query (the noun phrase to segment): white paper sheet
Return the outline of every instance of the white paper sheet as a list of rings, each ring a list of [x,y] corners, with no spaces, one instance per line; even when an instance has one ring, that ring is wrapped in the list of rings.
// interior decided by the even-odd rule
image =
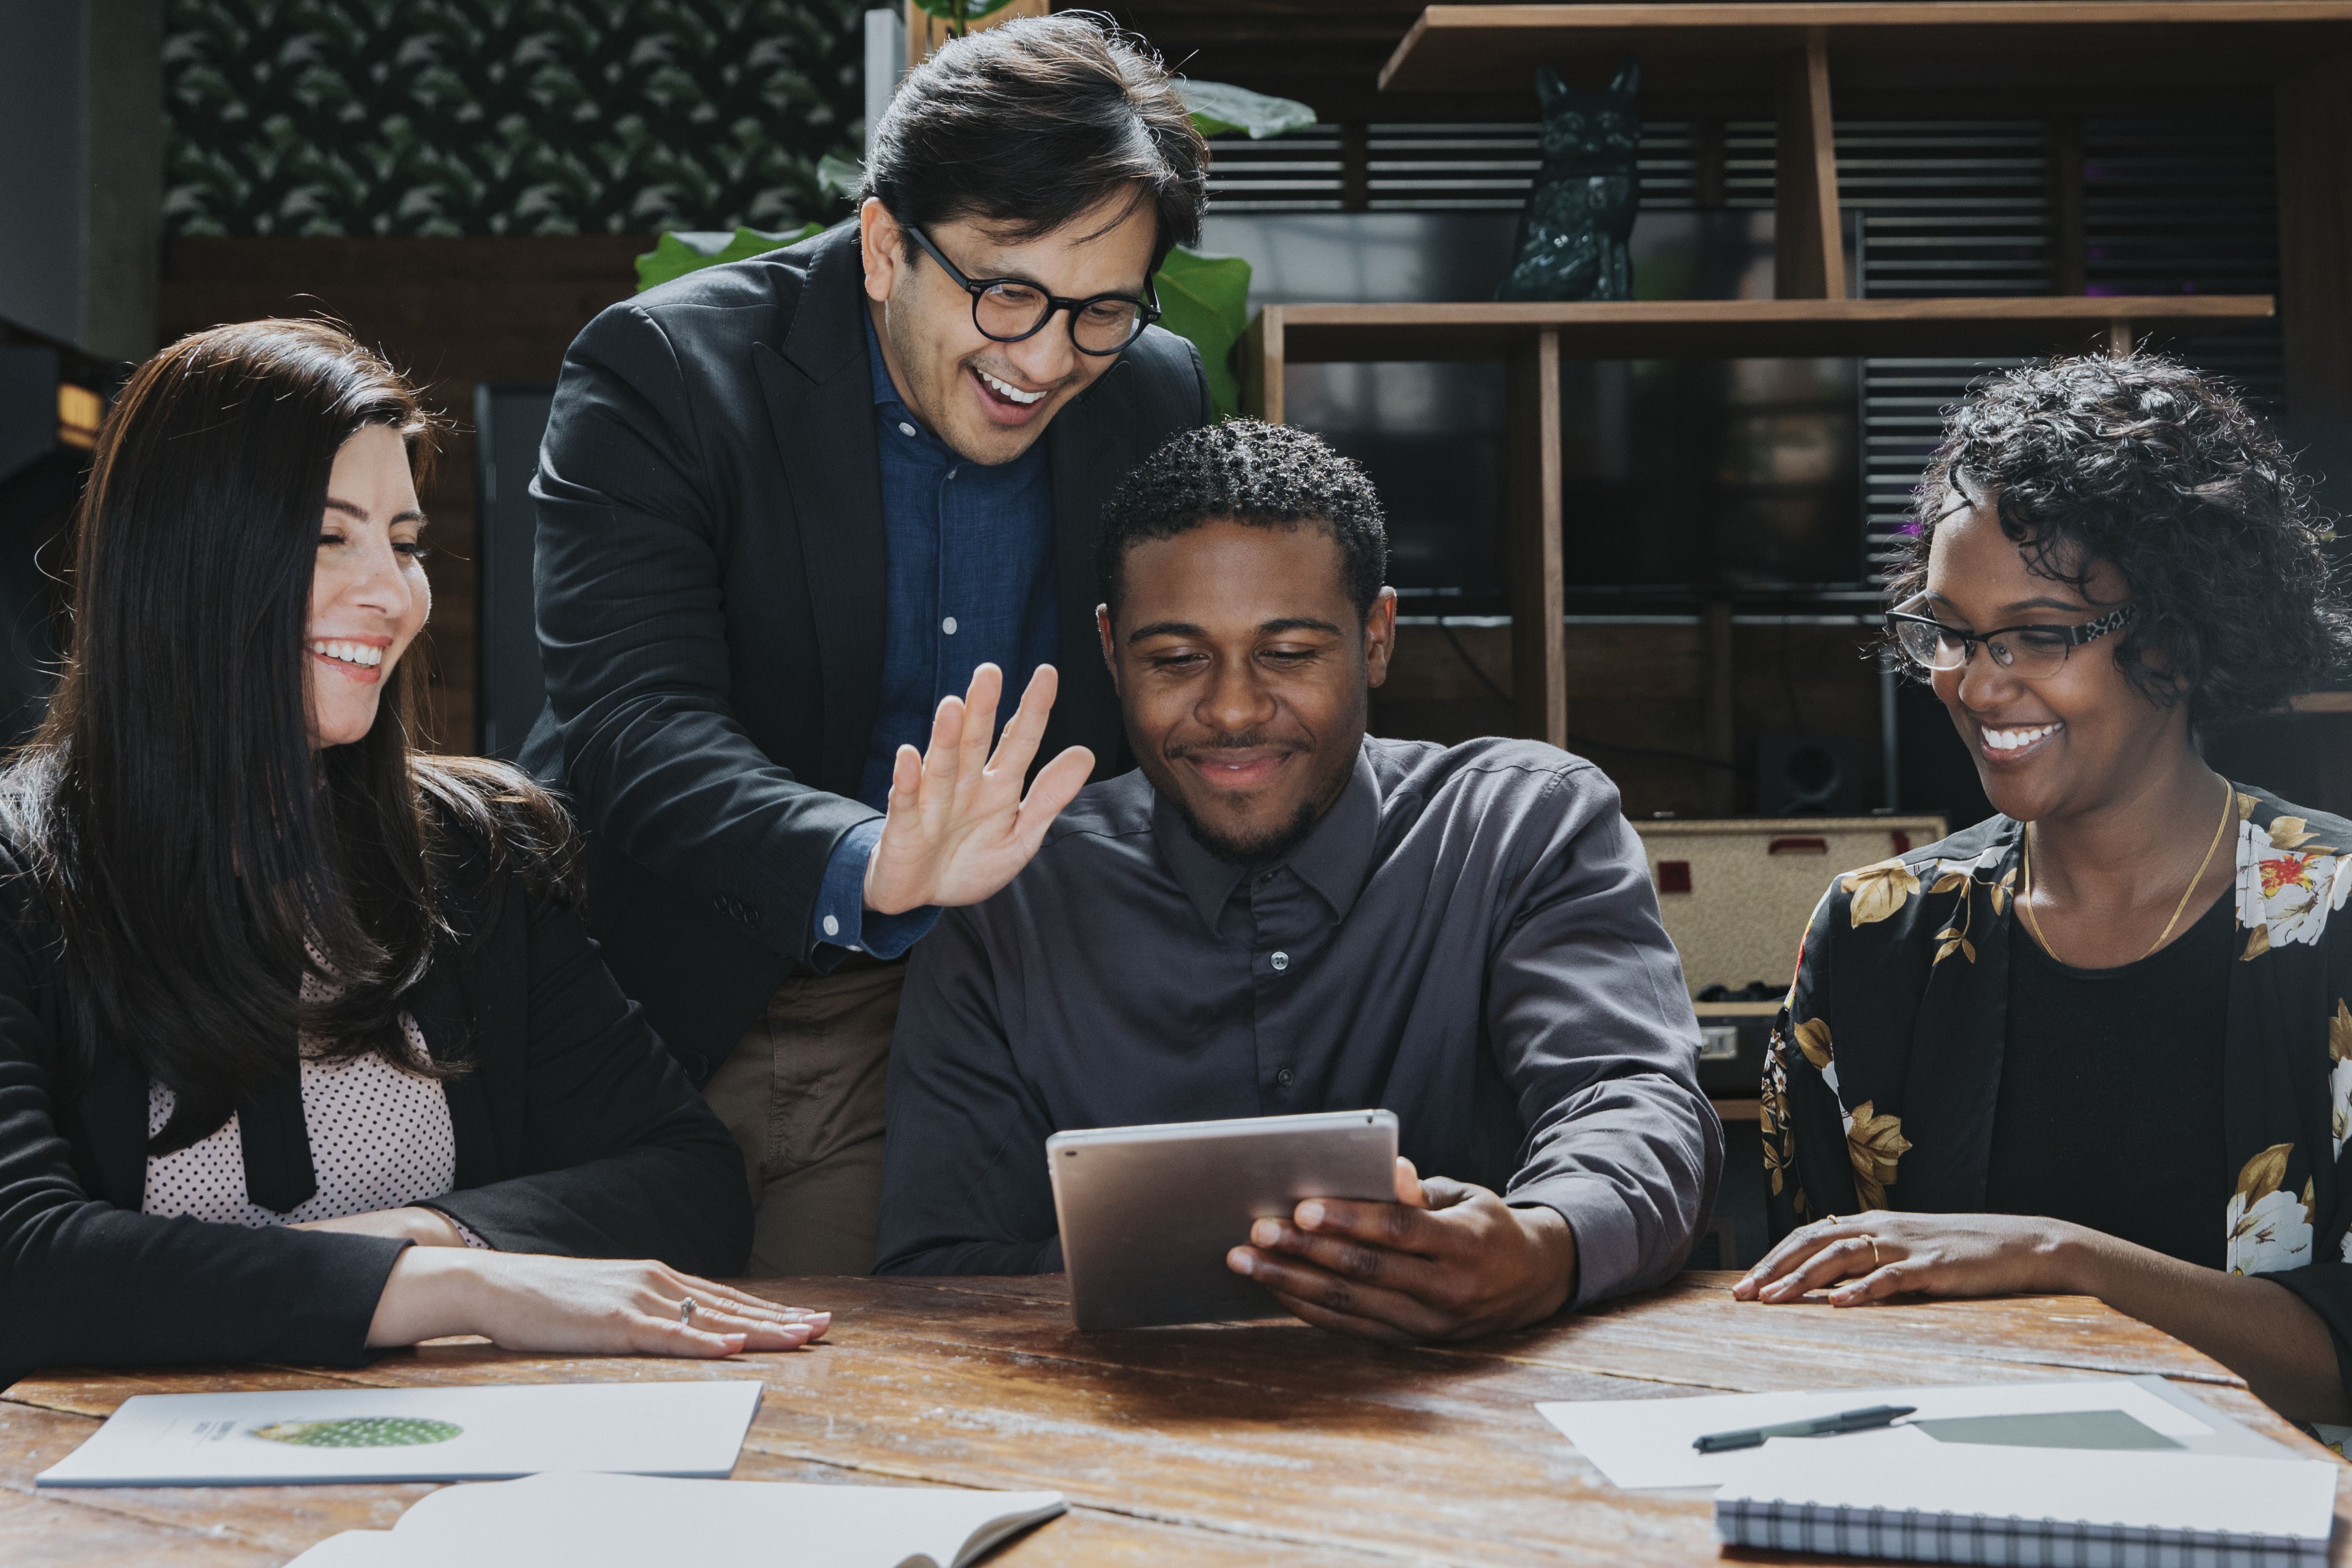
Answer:
[[[1535,1407],[1615,1485],[1628,1489],[1720,1486],[1742,1475],[1750,1460],[1769,1448],[1852,1443],[1860,1436],[1775,1439],[1759,1448],[1701,1455],[1691,1445],[1703,1434],[1752,1428],[1881,1405],[1915,1405],[1917,1417],[1934,1418],[2104,1409],[2120,1409],[2193,1452],[2234,1454],[2252,1458],[2292,1458],[2288,1450],[2198,1405],[2191,1415],[2192,1397],[2168,1387],[2160,1377],[2147,1376],[2041,1383],[1861,1389],[1539,1404]]]
[[[247,1485],[362,1481],[499,1479],[550,1470],[629,1472],[660,1476],[723,1478],[730,1474],[764,1387],[756,1379],[697,1382],[362,1389],[133,1396],[74,1453],[36,1479],[41,1486]]]
[[[998,1492],[948,1489],[703,1481],[551,1474],[508,1483],[449,1488],[419,1500],[390,1531],[345,1531],[295,1560],[299,1568],[510,1568],[522,1563],[562,1563],[566,1568],[640,1568],[666,1563],[790,1563],[791,1568],[955,1568],[1021,1529],[1066,1511],[1066,1500],[1056,1492]]]
[[[1837,1439],[1833,1462],[1819,1442],[1775,1440],[1756,1452],[1738,1482],[1717,1492],[1718,1503],[1738,1498],[1792,1504],[2080,1522],[2099,1526],[2327,1538],[2332,1527],[2337,1467],[2331,1461],[2163,1452],[2031,1449],[1938,1443],[1925,1433],[1901,1428]]]

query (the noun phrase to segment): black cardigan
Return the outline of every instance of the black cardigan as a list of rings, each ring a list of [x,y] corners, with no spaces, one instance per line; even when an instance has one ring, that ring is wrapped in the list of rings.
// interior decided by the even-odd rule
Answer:
[[[87,1074],[77,1066],[58,932],[16,860],[0,846],[0,1387],[40,1366],[268,1361],[332,1365],[359,1363],[384,1282],[405,1241],[277,1227],[253,1228],[142,1215],[149,1080],[124,1053],[102,1044]],[[574,910],[562,902],[496,896],[478,847],[457,857],[448,879],[455,940],[445,940],[407,1004],[436,1059],[472,1063],[446,1085],[457,1145],[455,1192],[431,1203],[503,1251],[652,1258],[705,1276],[739,1272],[748,1251],[751,1215],[739,1151],[604,967]]]

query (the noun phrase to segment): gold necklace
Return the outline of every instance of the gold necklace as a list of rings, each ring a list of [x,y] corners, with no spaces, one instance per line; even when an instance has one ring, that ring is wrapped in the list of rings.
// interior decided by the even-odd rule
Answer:
[[[2225,791],[2224,809],[2209,847],[2158,939],[2140,956],[2141,961],[2153,954],[2165,944],[2208,868],[2231,819],[2235,799],[2235,788],[2224,778]],[[2021,830],[2021,888],[2017,905],[2035,940],[2054,961],[2059,958],[2042,933],[2032,909],[2031,827]]]

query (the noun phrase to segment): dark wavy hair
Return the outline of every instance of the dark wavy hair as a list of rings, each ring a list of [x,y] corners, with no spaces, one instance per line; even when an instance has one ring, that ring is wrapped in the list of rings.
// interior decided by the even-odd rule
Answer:
[[[1004,225],[1019,238],[1034,240],[1126,191],[1156,213],[1155,272],[1171,246],[1196,241],[1206,198],[1207,145],[1156,54],[1104,15],[1076,11],[1014,20],[949,41],[903,79],[872,135],[862,196],[877,198],[901,225],[923,228],[968,216]],[[918,256],[910,237],[906,257]]]
[[[177,1100],[150,1150],[166,1153],[210,1135],[263,1083],[297,1067],[299,1038],[330,1059],[373,1053],[423,1074],[457,1069],[411,1058],[397,1016],[448,923],[446,863],[461,838],[489,850],[495,896],[513,870],[543,896],[572,886],[573,843],[562,811],[535,784],[499,763],[414,753],[415,650],[385,673],[375,723],[362,740],[311,752],[303,689],[310,594],[331,468],[344,441],[373,425],[399,432],[420,475],[431,461],[436,425],[400,374],[331,323],[274,320],[217,328],[174,342],[137,369],[103,423],[77,527],[68,655],[43,726],[0,777],[0,831],[60,931],[80,1066],[110,1041]],[[330,983],[328,1001],[299,995],[306,973]]]
[[[2035,574],[2083,592],[2093,563],[2103,559],[2117,569],[2140,612],[2117,640],[2115,657],[2150,700],[2164,707],[2186,701],[2192,728],[2200,733],[2274,710],[2285,700],[2352,668],[2352,616],[2325,548],[2335,536],[2282,443],[2230,385],[2159,354],[2059,358],[1992,376],[1948,417],[1943,437],[1916,490],[1916,529],[1890,588],[1895,603],[1923,590],[1934,533],[1953,500],[1993,503],[2000,526]]]
[[[1304,430],[1246,419],[1235,419],[1183,432],[1168,441],[1122,480],[1107,504],[1097,552],[1097,586],[1115,620],[1119,607],[1122,563],[1129,549],[1141,541],[1171,538],[1214,520],[1261,527],[1317,526],[1330,534],[1340,547],[1347,591],[1360,616],[1368,616],[1386,577],[1387,544],[1382,510],[1373,485],[1360,466]]]

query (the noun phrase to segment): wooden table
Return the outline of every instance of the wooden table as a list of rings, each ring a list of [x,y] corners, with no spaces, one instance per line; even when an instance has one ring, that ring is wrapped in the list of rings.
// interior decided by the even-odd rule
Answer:
[[[81,1490],[36,1494],[32,1481],[132,1393],[763,1376],[770,1389],[735,1472],[741,1479],[1061,1489],[1073,1508],[990,1560],[1006,1565],[1170,1563],[1320,1568],[1361,1563],[1665,1564],[1718,1560],[1706,1501],[1613,1489],[1535,1414],[1535,1400],[1673,1396],[1709,1391],[2054,1379],[2092,1373],[2162,1373],[2247,1425],[2315,1456],[2321,1454],[2213,1362],[2084,1298],[2032,1298],[1853,1309],[1738,1305],[1726,1293],[1731,1275],[1690,1274],[1663,1291],[1471,1346],[1393,1350],[1341,1342],[1290,1322],[1083,1336],[1070,1331],[1060,1278],[930,1281],[807,1279],[755,1289],[836,1311],[833,1342],[817,1351],[717,1363],[519,1355],[457,1342],[389,1356],[362,1371],[330,1373],[270,1365],[227,1372],[63,1373],[25,1380],[0,1396],[0,1561],[16,1568],[83,1568],[133,1561],[201,1566],[278,1563],[341,1528],[388,1528],[425,1486]],[[2352,1560],[2352,1466],[2339,1484],[2335,1563]]]

